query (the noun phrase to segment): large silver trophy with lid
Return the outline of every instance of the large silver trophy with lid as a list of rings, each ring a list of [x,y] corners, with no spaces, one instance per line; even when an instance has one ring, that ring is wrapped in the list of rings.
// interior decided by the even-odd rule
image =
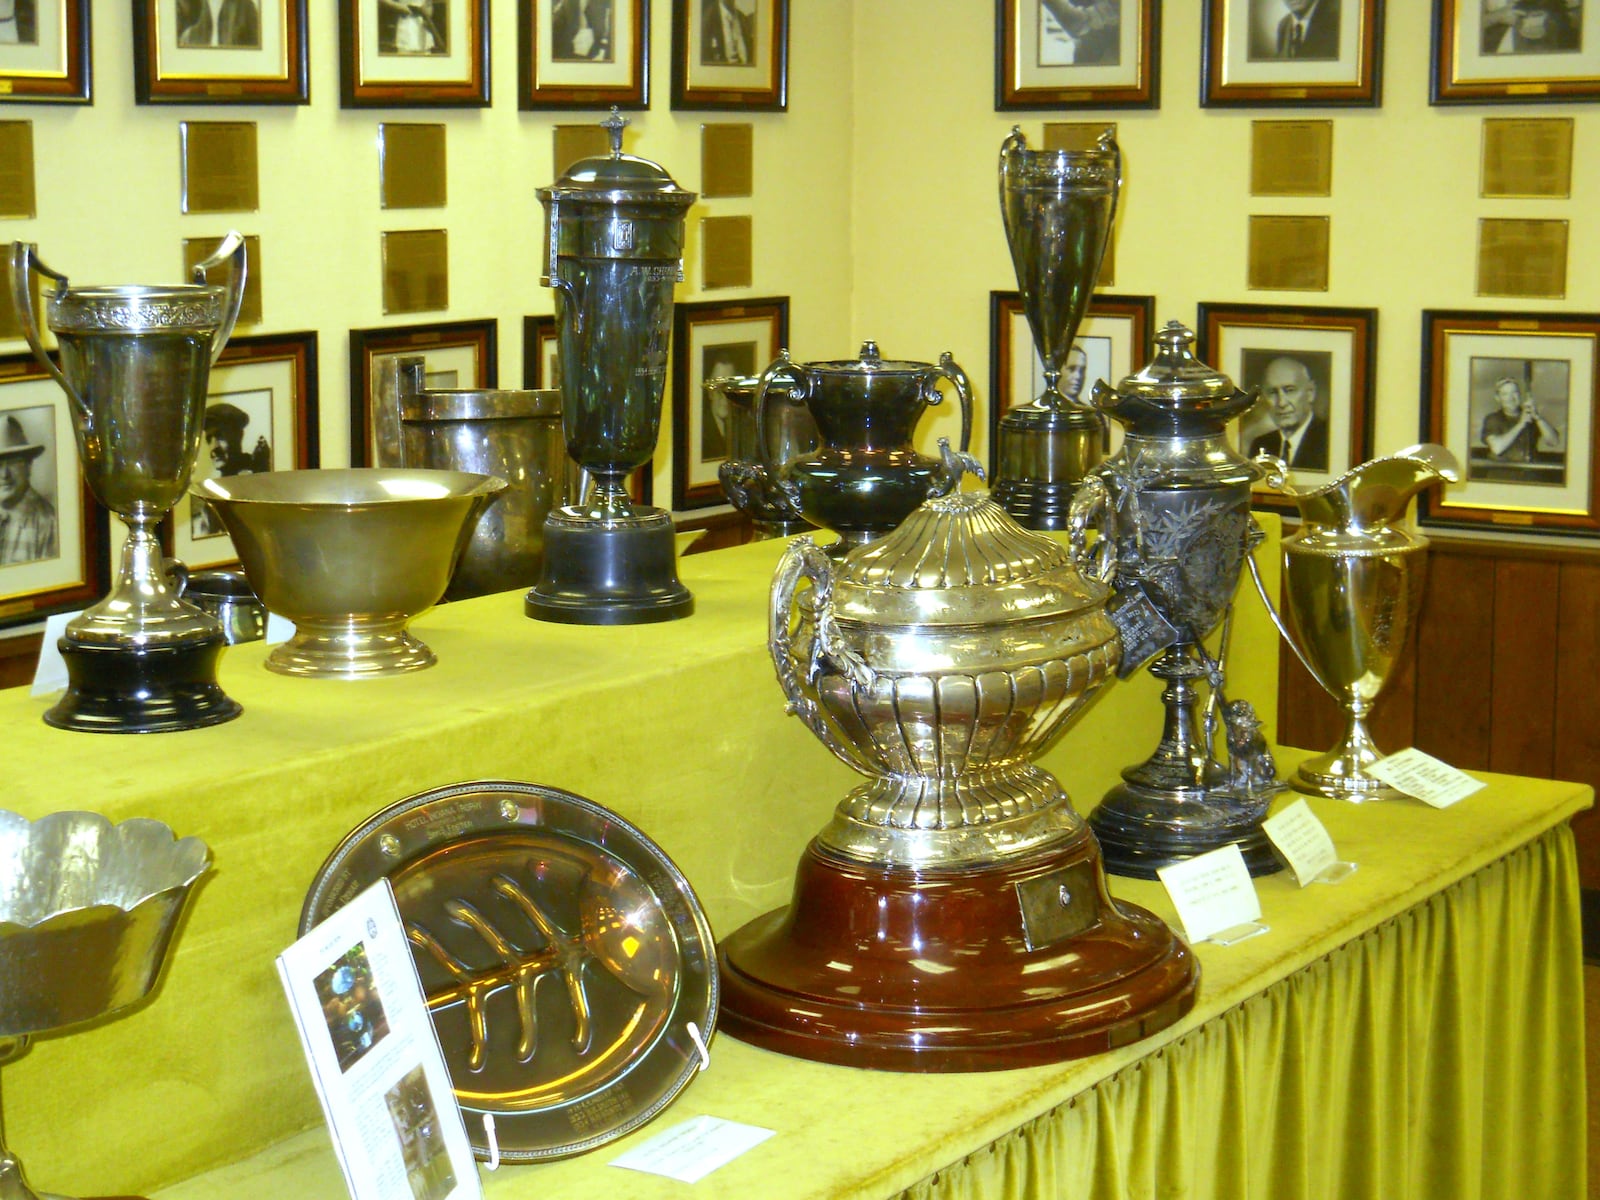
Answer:
[[[679,187],[659,164],[621,152],[623,120],[615,109],[604,124],[611,136],[611,154],[579,161],[552,186],[538,190],[547,218],[548,272],[540,282],[555,289],[564,434],[568,453],[592,481],[586,496],[551,513],[545,526],[545,558],[538,584],[527,594],[526,611],[533,618],[566,623],[610,625],[661,621],[690,615],[694,599],[677,578],[673,521],[666,511],[633,503],[626,488],[629,474],[652,458],[659,430],[675,284],[681,281],[685,215],[698,196]]]
[[[164,571],[156,528],[188,486],[201,441],[209,373],[233,329],[241,304],[246,270],[243,238],[231,232],[211,257],[195,266],[192,285],[69,287],[67,277],[42,264],[32,244],[14,243],[10,263],[10,290],[27,344],[68,396],[81,464],[95,497],[122,520],[128,532],[111,593],[69,623],[60,646],[69,674],[68,692],[44,717],[57,728],[101,732],[157,732],[201,727],[232,719],[242,710],[215,683],[216,662],[226,640],[218,621],[174,592]],[[46,322],[59,343],[59,367],[44,353],[30,303],[36,273],[56,281],[46,305]],[[230,269],[226,287],[206,284],[208,272],[227,263]]]
[[[1014,129],[1002,145],[999,174],[1002,216],[1025,311],[1044,370],[1045,390],[1029,404],[1010,409],[1000,420],[993,496],[1020,523],[1033,529],[1067,529],[1069,508],[1076,486],[1101,459],[1106,428],[1104,418],[1082,400],[1061,390],[1061,378],[1092,295],[1112,229],[1121,182],[1121,154],[1108,129],[1091,150],[1030,151],[1020,129]]]

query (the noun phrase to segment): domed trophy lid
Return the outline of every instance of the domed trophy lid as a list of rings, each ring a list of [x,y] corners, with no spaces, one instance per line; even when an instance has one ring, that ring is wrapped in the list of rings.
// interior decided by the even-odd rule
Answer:
[[[538,198],[548,204],[552,198],[563,202],[582,201],[609,204],[625,201],[632,203],[660,203],[688,209],[698,196],[680,187],[663,166],[651,160],[623,153],[621,149],[622,131],[628,122],[614,106],[609,117],[601,123],[611,138],[610,154],[577,160],[552,186],[537,189]]]
[[[1107,596],[1106,588],[1079,573],[1064,546],[1015,522],[984,490],[953,493],[926,501],[889,536],[851,551],[840,563],[834,581],[833,611],[837,620],[871,625],[987,626],[1066,615],[1101,608]]]
[[[1192,351],[1196,335],[1179,321],[1171,320],[1154,336],[1155,355],[1143,369],[1124,378],[1115,389],[1097,381],[1093,394],[1094,403],[1132,429],[1153,418],[1165,425],[1188,426],[1197,420],[1204,425],[1219,425],[1249,408],[1255,401],[1255,393],[1238,390],[1229,376],[1201,361]]]

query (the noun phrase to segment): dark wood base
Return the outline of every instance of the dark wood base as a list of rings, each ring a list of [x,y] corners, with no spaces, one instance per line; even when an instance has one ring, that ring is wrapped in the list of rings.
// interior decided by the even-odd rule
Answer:
[[[241,706],[223,693],[216,681],[217,661],[226,644],[220,632],[202,641],[162,647],[116,647],[77,643],[65,637],[58,642],[67,670],[70,684],[61,700],[44,714],[45,723],[67,730],[102,733],[160,733],[200,728],[229,721],[241,714]]]
[[[1159,869],[1231,844],[1238,844],[1250,874],[1258,877],[1284,870],[1284,862],[1277,857],[1260,823],[1267,816],[1268,799],[1244,801],[1223,795],[1180,791],[1172,795],[1124,781],[1113,788],[1089,817],[1089,824],[1098,839],[1108,873],[1131,878],[1157,879]]]
[[[1109,900],[1094,839],[1087,831],[1062,846],[1005,863],[942,872],[869,867],[834,857],[812,843],[801,859],[791,906],[764,915],[723,940],[719,955],[722,989],[719,1029],[743,1041],[798,1057],[856,1067],[915,1072],[1007,1069],[1090,1055],[1141,1039],[1177,1021],[1193,1005],[1200,971],[1191,951],[1161,920],[1143,909]]]

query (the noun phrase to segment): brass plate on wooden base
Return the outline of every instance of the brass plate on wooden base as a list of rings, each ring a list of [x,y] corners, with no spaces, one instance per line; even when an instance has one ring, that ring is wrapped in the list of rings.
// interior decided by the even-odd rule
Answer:
[[[501,1160],[528,1163],[580,1153],[620,1137],[651,1120],[688,1084],[701,1065],[690,1026],[708,1043],[717,1018],[718,986],[710,927],[691,888],[671,860],[639,830],[597,804],[565,791],[528,783],[479,780],[440,788],[406,799],[377,814],[345,839],[318,872],[301,915],[302,934],[382,876],[392,883],[474,1152],[489,1157],[483,1115],[493,1114]]]

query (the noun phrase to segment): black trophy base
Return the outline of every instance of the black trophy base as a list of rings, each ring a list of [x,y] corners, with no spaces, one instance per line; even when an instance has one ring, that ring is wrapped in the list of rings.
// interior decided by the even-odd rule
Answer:
[[[1267,814],[1271,796],[1242,798],[1226,793],[1197,790],[1159,791],[1124,782],[1111,789],[1087,820],[1100,843],[1106,872],[1125,877],[1155,879],[1160,868],[1236,843],[1252,876],[1266,876],[1283,868],[1260,824]]]
[[[1105,449],[1106,420],[1096,412],[1062,398],[1062,407],[1045,407],[1040,401],[1008,410],[999,423],[992,496],[1018,523],[1035,530],[1055,531],[1067,529],[1071,503],[1079,484],[1101,460]]]
[[[669,515],[660,509],[638,508],[634,519],[609,523],[559,510],[546,521],[543,564],[539,582],[526,594],[525,611],[530,618],[564,624],[617,625],[660,622],[691,616],[694,606],[693,596],[677,577],[675,528]]]
[[[1018,523],[1029,529],[1044,531],[1059,531],[1067,529],[1071,503],[1080,481],[1069,483],[1053,483],[1022,479],[998,479],[992,490],[992,498]]]
[[[58,643],[70,681],[63,698],[43,716],[46,723],[56,728],[82,732],[133,734],[170,732],[202,728],[232,720],[242,712],[241,705],[223,693],[216,681],[217,661],[227,642],[220,632],[208,639],[179,645],[151,647],[118,647],[76,642],[65,636]]]

